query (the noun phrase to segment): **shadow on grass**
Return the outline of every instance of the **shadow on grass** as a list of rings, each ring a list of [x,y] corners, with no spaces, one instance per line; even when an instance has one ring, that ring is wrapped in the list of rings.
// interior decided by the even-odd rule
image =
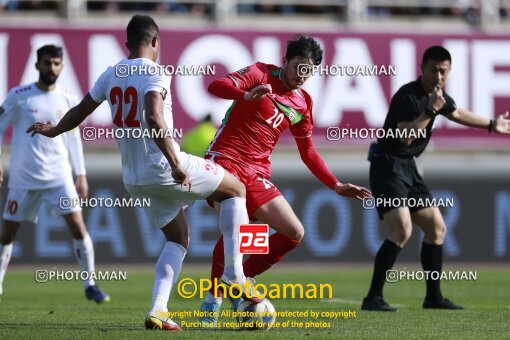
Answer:
[[[17,322],[15,323],[4,323],[0,324],[0,329],[19,329],[56,330],[90,330],[107,331],[111,330],[134,331],[146,330],[144,325],[138,326],[114,325],[80,324],[51,323],[23,323]],[[190,331],[202,331],[225,332],[242,332],[245,330],[230,328],[183,328],[183,331],[189,332]],[[159,332],[159,330],[147,330],[148,331],[154,331]]]

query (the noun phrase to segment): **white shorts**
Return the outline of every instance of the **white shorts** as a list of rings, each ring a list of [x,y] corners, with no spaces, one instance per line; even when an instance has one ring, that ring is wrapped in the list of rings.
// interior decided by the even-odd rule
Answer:
[[[26,221],[36,223],[39,209],[44,201],[52,211],[60,215],[65,215],[77,211],[82,211],[79,206],[70,207],[66,206],[61,206],[62,198],[78,199],[78,195],[74,184],[70,180],[64,184],[60,186],[52,188],[35,190],[9,189],[7,200],[4,210],[3,216],[4,220],[19,222]]]
[[[222,181],[225,173],[223,168],[209,160],[180,152],[179,158],[182,166],[188,174],[191,184],[191,190],[176,183],[159,183],[143,185],[137,185],[125,184],[126,189],[133,197],[142,199],[147,198],[150,200],[149,206],[144,208],[154,227],[161,228],[165,226],[175,218],[181,209],[193,204],[197,200],[206,199],[218,188]]]

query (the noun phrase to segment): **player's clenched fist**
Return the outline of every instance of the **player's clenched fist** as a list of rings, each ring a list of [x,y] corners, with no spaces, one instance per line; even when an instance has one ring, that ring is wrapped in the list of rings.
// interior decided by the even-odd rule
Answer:
[[[182,184],[180,185],[182,186],[188,186],[188,190],[191,191],[191,182],[188,174],[180,164],[172,168],[171,174],[176,183]]]
[[[430,97],[429,98],[429,104],[434,110],[438,111],[443,107],[446,102],[446,101],[443,95],[443,92],[440,86],[436,86],[433,91]]]
[[[268,93],[272,93],[272,88],[270,84],[265,84],[257,86],[250,91],[245,93],[244,98],[246,101],[259,100],[265,97]]]

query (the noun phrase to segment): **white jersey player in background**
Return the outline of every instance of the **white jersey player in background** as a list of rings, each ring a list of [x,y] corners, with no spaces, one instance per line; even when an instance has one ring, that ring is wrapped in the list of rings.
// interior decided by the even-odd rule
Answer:
[[[36,222],[38,212],[42,202],[46,203],[52,210],[63,216],[69,227],[73,238],[73,251],[83,271],[89,272],[88,277],[94,270],[94,251],[92,241],[87,231],[80,206],[61,206],[61,198],[75,199],[88,197],[88,187],[79,128],[52,140],[39,136],[32,138],[25,133],[26,128],[38,121],[58,122],[64,113],[77,103],[77,98],[55,83],[63,67],[62,58],[62,49],[53,45],[46,45],[38,49],[36,68],[39,72],[39,80],[35,83],[14,88],[10,92],[0,108],[0,146],[5,132],[9,125],[13,125],[13,133],[11,143],[11,157],[8,195],[3,215],[3,226],[0,238],[0,296],[2,292],[2,284],[12,252],[13,242],[22,221]],[[110,297],[99,289],[92,278],[83,282],[87,299],[92,300],[98,303],[109,301]],[[68,156],[69,154],[77,178],[75,188]],[[3,170],[0,165],[0,187],[3,183]]]
[[[220,203],[219,225],[225,241],[225,271],[220,281],[228,287],[241,288],[243,297],[256,303],[260,301],[244,276],[238,242],[239,225],[248,223],[244,186],[232,175],[216,164],[180,151],[177,143],[171,138],[166,138],[160,133],[173,130],[173,122],[170,97],[170,78],[162,72],[152,72],[162,68],[155,63],[160,49],[159,28],[151,17],[135,15],[127,26],[127,47],[130,52],[128,59],[123,59],[114,67],[109,67],[99,78],[91,90],[77,106],[71,109],[55,127],[50,124],[38,123],[29,128],[27,132],[39,133],[52,138],[76,127],[105,100],[109,102],[115,129],[140,129],[151,134],[150,138],[127,138],[129,134],[122,134],[126,137],[117,139],[122,158],[123,181],[131,196],[150,199],[150,205],[146,211],[153,225],[161,229],[167,241],[156,265],[151,309],[146,317],[145,326],[150,329],[180,330],[179,326],[169,318],[161,317],[168,311],[167,306],[172,285],[176,283],[189,242],[189,228],[183,208],[199,199],[209,199]]]

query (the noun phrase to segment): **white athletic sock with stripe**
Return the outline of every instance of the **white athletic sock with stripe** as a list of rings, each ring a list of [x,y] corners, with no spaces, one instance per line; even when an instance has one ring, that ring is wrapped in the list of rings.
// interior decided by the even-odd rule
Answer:
[[[91,273],[95,271],[94,250],[92,241],[88,233],[87,233],[83,239],[73,239],[73,248],[74,254],[79,264],[82,272],[89,272],[88,279],[83,281],[83,285],[85,289],[91,286],[95,285],[95,281],[91,277]]]
[[[12,254],[13,244],[14,243],[9,243],[11,244],[4,245],[0,244],[0,295],[4,294],[3,293],[3,282],[6,271]]]
[[[220,215],[219,219],[220,229],[223,235],[224,251],[224,274],[229,279],[242,284],[244,277],[242,263],[242,255],[239,249],[239,226],[242,224],[248,224],[249,220],[246,208],[246,198],[235,197],[222,201],[220,205]]]
[[[172,286],[176,283],[182,267],[182,263],[187,251],[184,247],[179,244],[172,242],[167,242],[155,266],[155,276],[152,299],[152,307],[150,314],[157,317],[159,313],[168,311],[168,302],[170,295]]]

